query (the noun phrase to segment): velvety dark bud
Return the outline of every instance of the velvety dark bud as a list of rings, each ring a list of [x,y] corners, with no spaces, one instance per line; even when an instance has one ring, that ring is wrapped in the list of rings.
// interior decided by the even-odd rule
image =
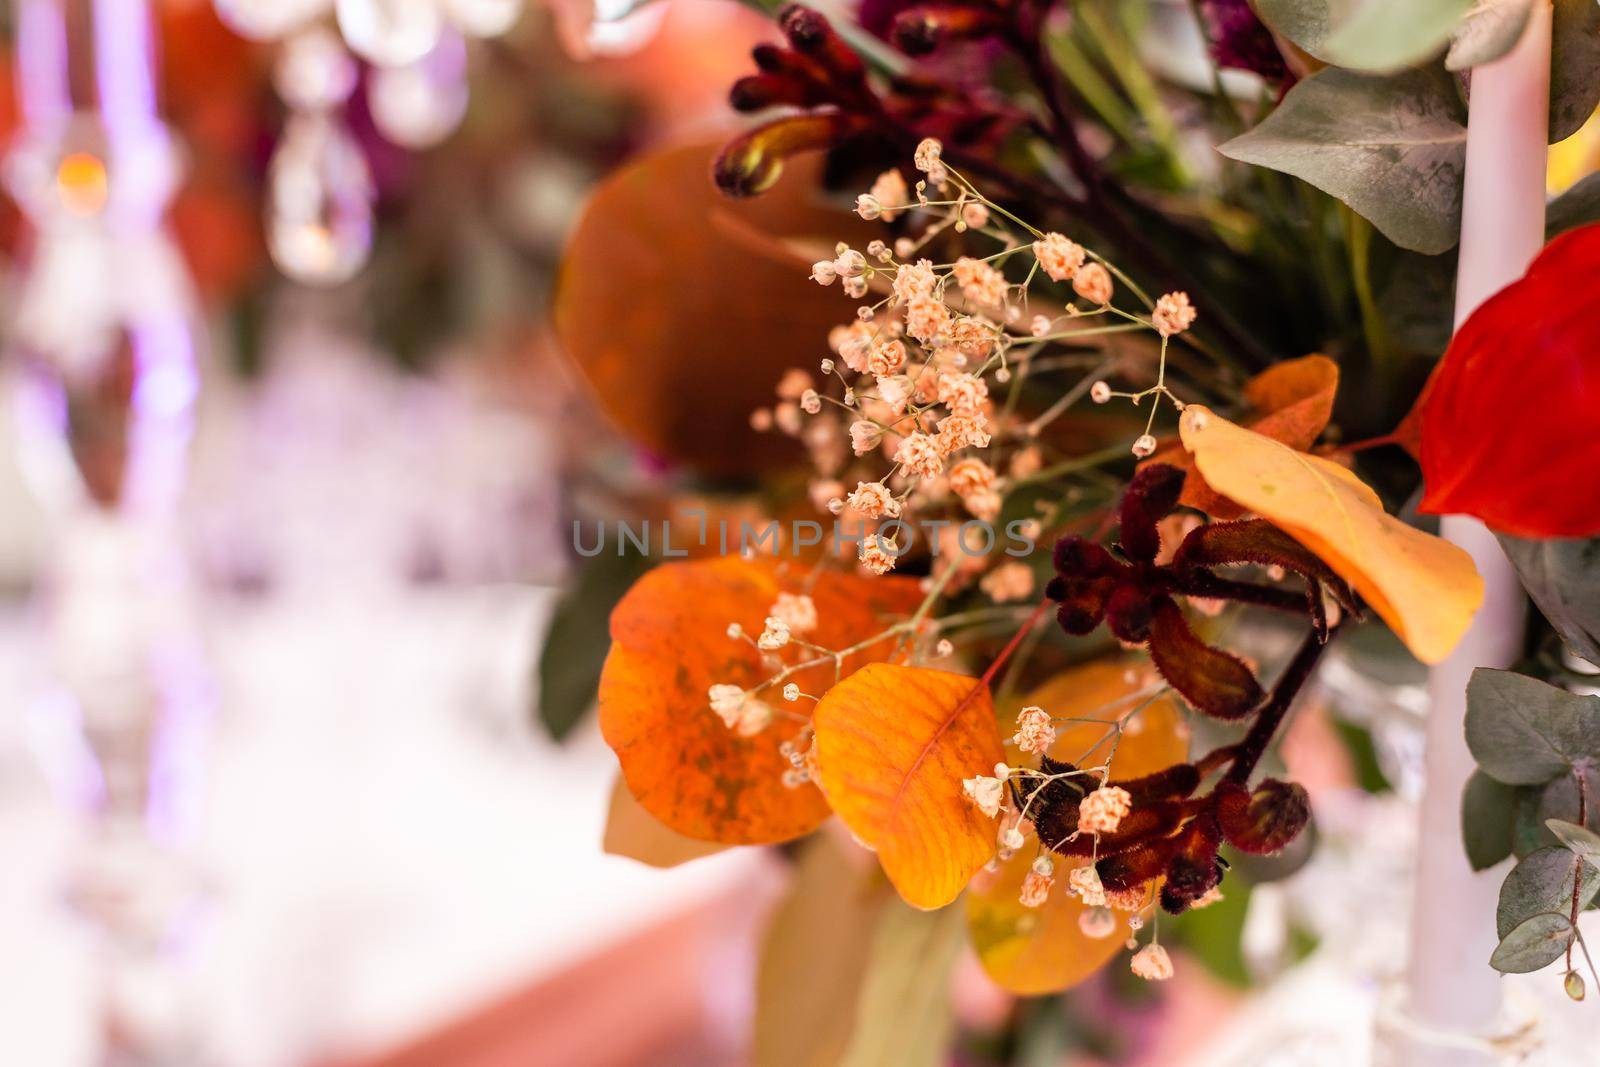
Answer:
[[[1097,629],[1104,616],[1103,612],[1095,612],[1074,601],[1060,605],[1056,616],[1058,623],[1064,632],[1073,636],[1085,636]]]
[[[737,111],[750,112],[780,105],[811,107],[826,101],[826,97],[815,86],[793,77],[779,74],[759,74],[744,77],[736,81],[730,91],[730,103]]]
[[[1178,800],[1190,796],[1202,780],[1199,770],[1193,763],[1182,763],[1152,774],[1132,779],[1112,780],[1109,784],[1123,789],[1129,793],[1131,803],[1136,807],[1164,800]]]
[[[1126,584],[1117,586],[1106,603],[1105,614],[1108,625],[1114,635],[1123,641],[1135,644],[1143,643],[1150,638],[1152,621],[1159,601],[1171,603],[1170,599],[1162,595],[1157,602],[1136,586]]]
[[[1186,476],[1183,470],[1166,464],[1156,463],[1141,468],[1124,492],[1119,511],[1121,524],[1119,538],[1121,550],[1128,559],[1140,562],[1153,562],[1161,547],[1157,523],[1176,507]]]
[[[1310,812],[1308,793],[1301,785],[1267,778],[1252,793],[1236,783],[1224,782],[1216,789],[1218,821],[1226,841],[1243,852],[1259,855],[1278,853],[1296,838],[1308,823]]]
[[[1117,568],[1117,564],[1108,551],[1102,546],[1078,536],[1070,536],[1059,539],[1053,548],[1053,563],[1057,572],[1065,578],[1091,578],[1112,574]]]
[[[783,118],[756,128],[731,141],[713,163],[713,179],[722,193],[735,197],[755,196],[768,189],[780,178],[785,158],[798,152],[827,148],[852,131],[858,123],[837,113]]]
[[[1236,522],[1211,523],[1197,528],[1187,535],[1174,556],[1173,565],[1179,572],[1223,565],[1250,564],[1279,567],[1299,575],[1311,584],[1313,594],[1318,584],[1327,588],[1347,611],[1354,613],[1357,609],[1356,601],[1346,583],[1319,558],[1282,530],[1263,519]],[[1320,610],[1320,594],[1316,604]]]
[[[929,54],[944,44],[952,41],[977,39],[993,35],[1001,26],[996,12],[972,6],[938,5],[925,5],[903,11],[896,16],[890,32],[890,40],[907,55],[918,56]]]
[[[758,69],[765,73],[792,73],[792,64],[785,49],[770,43],[761,43],[752,48],[752,57]]]
[[[1044,775],[1067,775],[1047,781],[1025,778],[1013,784],[1013,797],[1020,810],[1026,810],[1040,841],[1048,847],[1066,840],[1077,830],[1078,807],[1088,788],[1088,777],[1070,773],[1077,769],[1073,764],[1042,756],[1040,770]]]
[[[1220,719],[1235,720],[1246,716],[1261,703],[1264,693],[1250,668],[1235,656],[1207,645],[1194,634],[1177,604],[1164,596],[1156,603],[1149,631],[1148,647],[1154,664],[1163,677],[1197,710]]]
[[[1187,816],[1187,809],[1181,802],[1159,801],[1135,807],[1123,818],[1117,830],[1096,835],[1084,834],[1071,841],[1040,838],[1046,841],[1055,840],[1054,850],[1066,856],[1108,856],[1141,847],[1152,841],[1166,838],[1174,832]]]
[[[1220,882],[1223,873],[1216,854],[1223,838],[1217,819],[1209,814],[1203,814],[1192,821],[1177,838],[1177,846],[1167,866],[1162,896],[1162,906],[1172,913],[1180,913]]]
[[[1162,840],[1114,855],[1103,857],[1096,862],[1096,869],[1106,889],[1119,892],[1143,886],[1163,874],[1168,863],[1174,846],[1171,840]]]
[[[781,10],[777,17],[779,28],[794,49],[815,59],[843,81],[853,81],[864,76],[865,70],[860,58],[832,28],[826,18],[816,11],[794,3]]]

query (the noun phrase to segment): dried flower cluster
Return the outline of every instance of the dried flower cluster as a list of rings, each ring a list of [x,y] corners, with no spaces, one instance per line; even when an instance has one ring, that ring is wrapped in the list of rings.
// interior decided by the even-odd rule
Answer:
[[[1185,293],[1166,293],[1141,316],[1113,304],[1118,278],[1141,300],[1144,295],[1108,262],[1063,234],[1040,232],[988,199],[943,159],[940,142],[928,138],[914,152],[919,179],[910,187],[899,170],[886,170],[856,202],[858,215],[886,221],[906,217],[901,236],[857,249],[842,244],[810,270],[812,280],[861,300],[855,319],[834,329],[829,340],[833,355],[820,361],[821,383],[805,370],[791,370],[779,384],[777,404],[754,412],[752,423],[802,439],[816,468],[810,496],[834,514],[881,535],[862,537],[857,560],[867,570],[884,574],[910,548],[891,521],[931,513],[995,523],[1010,490],[1039,477],[1045,462],[1040,432],[1086,394],[1100,401],[1165,395],[1165,341],[1191,327],[1197,314]],[[1062,390],[1061,401],[1033,419],[1017,413],[1023,383],[1057,371],[1040,355],[1052,345],[1130,330],[1152,331],[1161,338],[1163,354],[1156,386],[1138,394],[1117,394],[1092,374]],[[1032,571],[1013,562],[995,569],[982,588],[997,602],[1025,600],[1033,593]],[[933,552],[976,574],[986,565],[959,544],[959,525],[943,527]],[[952,233],[990,247],[938,263],[926,253]],[[1064,301],[1035,287],[1070,282],[1073,296]],[[1133,450],[1144,455],[1154,447],[1147,429]]]

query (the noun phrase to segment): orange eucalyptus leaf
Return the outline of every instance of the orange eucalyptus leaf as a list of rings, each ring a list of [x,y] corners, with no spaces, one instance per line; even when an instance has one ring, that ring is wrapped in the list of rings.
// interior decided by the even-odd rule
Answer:
[[[876,851],[885,873],[906,902],[921,909],[937,909],[955,900],[975,872],[995,855],[997,823],[965,799],[962,783],[965,778],[991,774],[1004,755],[987,684],[977,679],[932,669],[873,663],[833,688],[821,701],[814,716],[821,784],[836,813],[861,842]]]
[[[1023,907],[1018,895],[1036,854],[1032,847],[1020,850],[996,872],[979,874],[965,897],[971,942],[985,970],[998,985],[1023,996],[1057,992],[1081,982],[1107,964],[1122,948],[1123,936],[1092,939],[1082,932],[1078,920],[1086,909],[1079,898],[1065,891],[1070,862],[1056,857],[1056,881],[1046,902],[1038,908]],[[1121,779],[1145,776],[1188,759],[1188,731],[1181,709],[1169,694],[1150,701],[1149,692],[1160,684],[1147,662],[1133,657],[1112,657],[1071,667],[1026,696],[1016,707],[1038,705],[1054,716],[1086,720],[1061,726],[1049,755],[1084,767],[1103,763],[1116,743],[1110,774]],[[1120,740],[1113,724],[1123,722]],[[1018,763],[1022,754],[1008,749]],[[1007,716],[1014,723],[1016,709]]]
[[[1244,388],[1244,397],[1252,412],[1243,421],[1246,426],[1297,451],[1308,451],[1330,421],[1339,381],[1339,366],[1327,357],[1315,354],[1281,362],[1252,378]],[[1246,511],[1210,486],[1179,441],[1172,443],[1145,462],[1177,466],[1189,473],[1179,503],[1203,512],[1219,520],[1239,519]]]
[[[722,851],[729,846],[686,837],[667,827],[642,807],[633,797],[619,773],[612,790],[601,848],[605,853],[632,859],[652,867],[669,868]]]
[[[1180,433],[1199,470],[1214,489],[1248,511],[1255,512],[1296,538],[1340,575],[1376,611],[1420,660],[1433,665],[1446,657],[1461,638],[1483,598],[1483,584],[1469,555],[1455,545],[1416,529],[1385,513],[1378,495],[1349,470],[1233,424],[1201,406],[1190,405],[1180,421]]]
[[[725,557],[660,565],[641,577],[613,610],[610,623],[612,646],[603,668],[599,688],[599,721],[604,738],[617,754],[629,790],[649,814],[684,836],[733,845],[786,841],[815,829],[828,815],[828,804],[812,785],[790,788],[781,780],[789,765],[778,746],[798,733],[802,724],[781,714],[761,733],[745,737],[728,728],[708,704],[708,688],[715,683],[752,688],[772,676],[749,641],[728,638],[727,627],[736,622],[748,633],[758,635],[780,593],[810,593],[816,605],[819,627],[805,639],[829,649],[845,649],[875,637],[888,623],[915,610],[923,597],[914,578],[869,578],[810,569],[790,562]],[[836,679],[832,661],[797,673],[792,679],[807,693],[822,694]],[[845,658],[843,674],[893,652],[894,639],[884,638]],[[762,694],[775,708],[803,716],[807,702],[785,703],[775,688]],[[812,654],[792,646],[782,653],[787,664]]]

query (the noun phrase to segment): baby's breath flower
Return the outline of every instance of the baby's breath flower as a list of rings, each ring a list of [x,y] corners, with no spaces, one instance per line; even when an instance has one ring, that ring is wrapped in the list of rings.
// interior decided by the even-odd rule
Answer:
[[[897,239],[894,246],[895,255],[901,258],[909,257],[915,250],[916,244],[912,239],[905,237]]]
[[[934,650],[935,656],[939,658],[946,658],[952,655],[954,651],[954,645],[950,640],[942,638],[936,644]]]
[[[882,440],[882,431],[875,423],[865,420],[853,422],[849,427],[852,449],[855,455],[859,456],[864,455],[876,449]]]
[[[834,262],[835,270],[839,277],[849,279],[858,277],[864,273],[867,266],[865,258],[861,252],[851,249],[847,246],[839,254]]]
[[[893,455],[894,460],[910,473],[926,478],[935,477],[943,471],[943,457],[937,440],[931,435],[919,432],[907,435],[901,439]]]
[[[1022,709],[1018,716],[1013,742],[1025,753],[1038,754],[1046,752],[1056,739],[1056,732],[1051,717],[1042,707],[1030,706]]]
[[[773,716],[772,709],[762,701],[751,696],[747,692],[735,685],[719,684],[710,687],[708,695],[712,709],[723,721],[726,726],[742,736],[752,736],[761,732],[771,723]]]
[[[1069,889],[1075,894],[1080,897],[1084,904],[1091,907],[1103,907],[1107,901],[1106,892],[1094,864],[1073,869],[1068,876]]]
[[[1112,391],[1109,384],[1103,380],[1097,380],[1091,386],[1089,395],[1092,401],[1097,404],[1104,404],[1112,398]]]
[[[1163,338],[1171,337],[1188,329],[1196,321],[1197,313],[1186,293],[1180,291],[1166,294],[1159,298],[1152,314],[1152,322]]]
[[[918,297],[932,297],[937,280],[932,261],[925,259],[920,259],[914,263],[903,263],[897,268],[892,284],[892,292],[895,302],[907,303]]]
[[[875,220],[884,214],[883,207],[877,198],[869,194],[860,194],[856,200],[855,213],[861,218],[868,221]]]
[[[1168,952],[1160,944],[1152,944],[1146,946],[1134,955],[1131,961],[1132,972],[1140,978],[1151,981],[1164,981],[1170,979],[1175,971]]]
[[[837,279],[838,275],[834,262],[830,260],[822,260],[814,262],[810,279],[824,286],[830,285]]]
[[[800,407],[808,414],[816,415],[821,411],[821,396],[813,389],[807,389],[800,398]]]
[[[986,817],[997,817],[1004,795],[1004,777],[977,776],[963,780],[963,793]]]
[[[1046,316],[1041,314],[1034,316],[1030,322],[1030,331],[1031,335],[1037,338],[1046,336],[1051,332],[1052,326],[1052,321]]]
[[[785,624],[793,633],[802,634],[814,631],[818,624],[818,614],[814,600],[810,595],[780,592],[775,602],[769,610],[769,615]]]
[[[912,394],[912,383],[904,374],[878,378],[876,382],[879,399],[895,413],[903,411]]]
[[[892,259],[892,255],[884,241],[876,239],[869,242],[866,251],[867,255],[882,262],[888,262]]]
[[[904,343],[898,340],[890,340],[873,346],[867,357],[867,371],[876,376],[884,376],[896,374],[907,364],[907,352]]]
[[[898,216],[900,207],[906,203],[910,195],[906,182],[898,169],[892,168],[881,173],[874,182],[868,194],[879,204],[882,219],[887,222]]]
[[[999,492],[993,489],[988,489],[966,494],[961,498],[964,507],[973,517],[985,522],[992,522],[998,517],[1003,501]]]
[[[1020,888],[1019,901],[1025,908],[1038,908],[1047,901],[1054,880],[1051,874],[1042,874],[1036,869],[1030,869]]]
[[[1082,298],[1092,304],[1102,306],[1109,304],[1113,295],[1113,284],[1109,272],[1098,263],[1087,263],[1076,271],[1072,279],[1074,292]]]
[[[987,447],[991,441],[986,426],[986,421],[983,416],[951,415],[938,422],[938,438],[941,449],[946,455],[966,447]]]
[[[789,626],[783,619],[769,616],[765,621],[764,629],[757,642],[758,648],[763,651],[775,651],[787,645],[791,639],[791,632]]]
[[[1024,600],[1032,594],[1035,582],[1033,573],[1026,563],[1014,561],[995,568],[981,580],[980,585],[984,592],[998,603]]]
[[[975,201],[968,201],[962,208],[961,219],[968,227],[981,228],[988,223],[990,216],[989,209],[985,204]]]
[[[989,263],[969,257],[959,257],[954,265],[953,274],[965,297],[980,304],[996,306],[1004,303],[1006,284],[1004,276]]]
[[[1095,940],[1102,940],[1113,935],[1117,928],[1117,921],[1113,912],[1105,906],[1091,906],[1079,914],[1078,923],[1080,930],[1085,936]]]
[[[1008,466],[1008,471],[1011,477],[1015,479],[1027,478],[1042,469],[1043,463],[1043,457],[1039,447],[1030,445],[1014,454]]]
[[[1013,825],[1005,828],[1000,833],[998,842],[1001,847],[1015,851],[1023,847],[1025,843],[1025,837],[1020,826]]]
[[[939,375],[937,389],[937,399],[947,406],[952,413],[970,416],[976,414],[988,396],[988,386],[983,380],[969,373]]]
[[[1079,829],[1088,833],[1114,833],[1131,808],[1131,796],[1125,789],[1115,786],[1101,786],[1084,797],[1080,803],[1078,825]]]
[[[879,575],[885,574],[892,570],[897,561],[898,544],[892,540],[886,541],[878,537],[868,537],[861,543],[858,556],[860,563],[870,572]]]
[[[798,700],[800,696],[800,689],[798,684],[792,682],[786,684],[783,688],[782,693],[784,700],[790,702],[794,702]]]
[[[1051,279],[1058,282],[1070,280],[1084,264],[1086,259],[1086,250],[1060,233],[1051,232],[1033,243],[1033,252],[1040,266]]]
[[[981,459],[970,457],[960,460],[951,466],[947,474],[948,484],[951,491],[962,497],[975,493],[989,490],[994,486],[996,475],[992,468]]]
[[[860,482],[854,491],[849,494],[847,501],[849,507],[869,520],[885,515],[893,517],[900,515],[900,507],[892,492],[881,482]]]
[[[905,324],[906,330],[912,337],[926,345],[932,345],[951,326],[952,315],[943,302],[929,295],[919,295],[912,298],[907,304]]]
[[[1153,454],[1157,447],[1157,440],[1150,434],[1142,434],[1134,443],[1131,450],[1133,455],[1137,458],[1143,459]]]

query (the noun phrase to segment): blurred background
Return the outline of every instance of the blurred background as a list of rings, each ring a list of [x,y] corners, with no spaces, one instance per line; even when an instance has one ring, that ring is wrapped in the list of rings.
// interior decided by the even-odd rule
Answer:
[[[0,364],[0,896],[0,1061],[33,1067],[172,1065],[718,1063],[738,1047],[730,983],[704,961],[738,943],[754,856],[662,873],[599,851],[616,764],[590,723],[557,746],[535,710],[540,640],[571,565],[563,485],[612,451],[547,329],[553,273],[574,214],[598,178],[647,146],[728,129],[723,94],[767,20],[728,2],[682,0],[600,24],[588,3],[469,0],[322,4],[295,0],[15,0],[3,12],[4,360]],[[603,1055],[583,1050],[608,1028],[619,1035]],[[699,929],[714,908],[724,917],[714,938]]]
[[[628,240],[667,247],[687,271],[722,262],[689,241],[712,202],[705,161],[736,124],[725,94],[772,26],[766,13],[715,0],[252,0],[7,0],[0,77],[4,353],[0,386],[0,1062],[27,1067],[714,1067],[745,1062],[760,930],[785,881],[781,849],[721,852],[666,870],[605,852],[617,765],[587,713],[610,608],[632,572],[574,565],[573,519],[639,514],[673,460],[734,478],[743,455],[693,408],[712,372],[688,359],[693,335],[661,332],[662,349],[575,370],[551,325],[559,262],[585,202],[598,188],[622,196],[581,247],[646,291],[663,276]],[[1148,1063],[1258,1063],[1351,1064],[1372,1027],[1373,989],[1400,952],[1424,691],[1414,664],[1391,645],[1351,643],[1285,750],[1295,776],[1313,787],[1326,846],[1307,869],[1207,913],[1182,948],[1206,963],[1157,993],[1111,974],[1069,997],[1018,1008],[963,960],[953,989],[962,1063]],[[820,355],[810,336],[760,349],[707,399],[735,433],[784,368]],[[804,266],[735,273],[808,301]],[[779,232],[807,210],[775,195],[746,210]],[[1172,15],[1172,55],[1199,42],[1184,4],[1155,5]],[[605,176],[667,145],[686,147],[619,181]],[[1273,1037],[1268,1023],[1294,1027],[1296,1046]]]

